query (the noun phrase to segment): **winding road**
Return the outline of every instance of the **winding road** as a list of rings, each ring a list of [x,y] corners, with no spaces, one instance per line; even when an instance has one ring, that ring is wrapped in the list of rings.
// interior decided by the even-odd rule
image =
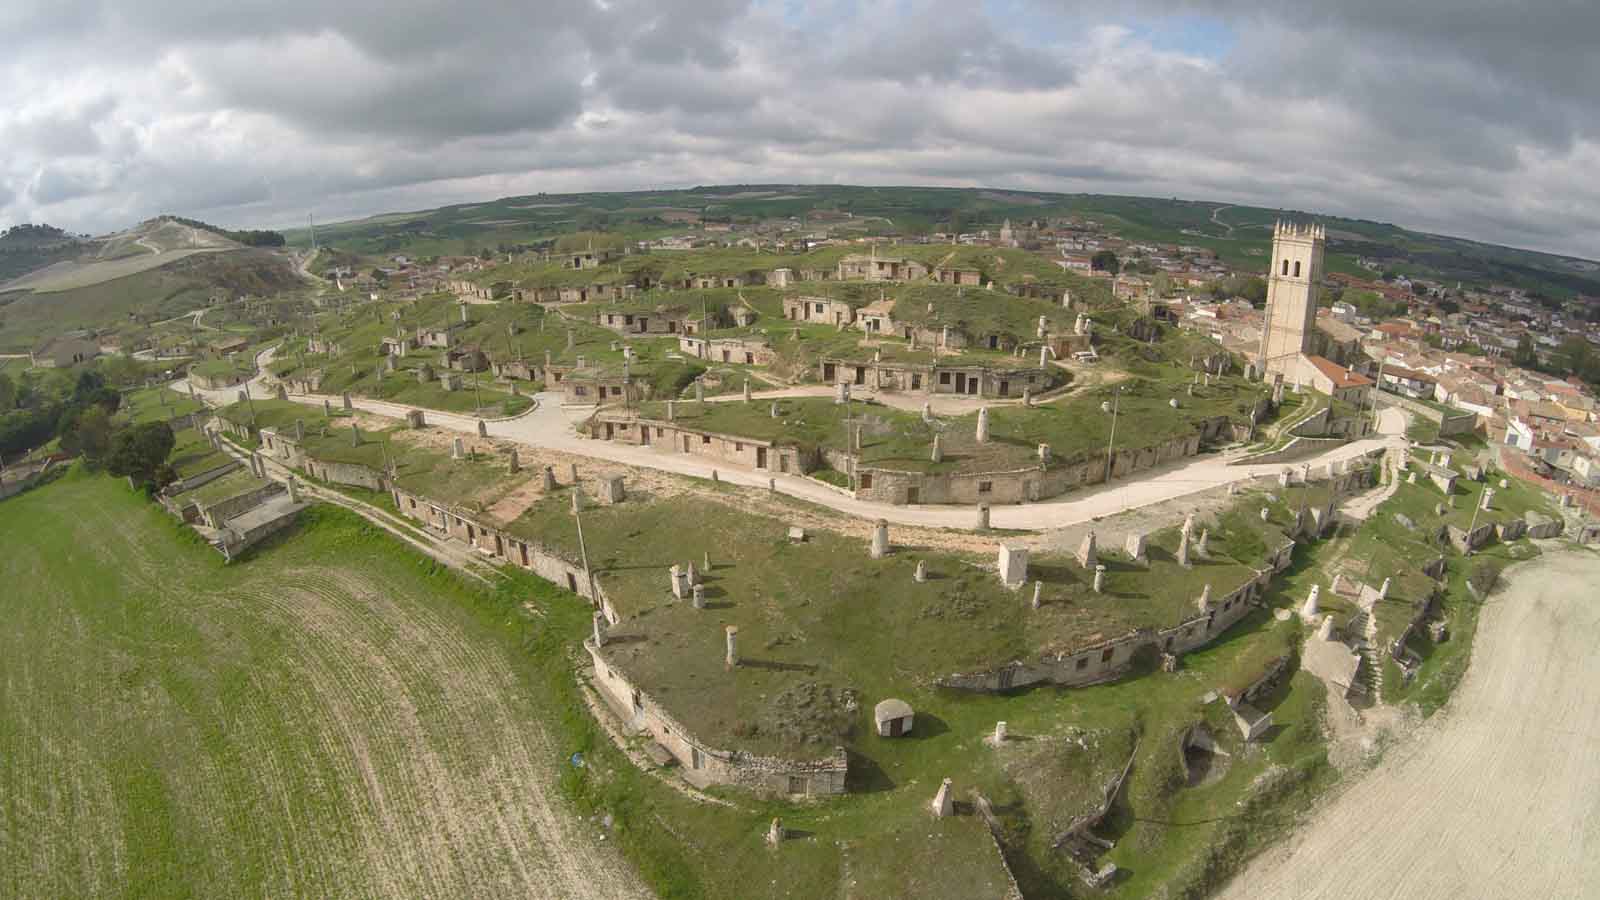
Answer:
[[[1228,900],[1417,900],[1593,898],[1600,895],[1600,701],[1600,613],[1593,585],[1600,582],[1600,556],[1584,550],[1562,550],[1510,570],[1507,588],[1491,596],[1483,612],[1468,673],[1450,703],[1411,740],[1390,750],[1381,764],[1320,810],[1302,832],[1255,861],[1220,895]]]

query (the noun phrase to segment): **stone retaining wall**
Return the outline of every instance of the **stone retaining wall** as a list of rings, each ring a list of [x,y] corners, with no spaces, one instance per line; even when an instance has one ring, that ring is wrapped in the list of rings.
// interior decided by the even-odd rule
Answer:
[[[238,463],[231,460],[213,468],[174,482],[165,489],[166,494],[174,495],[194,489],[228,474],[239,467]]]
[[[430,500],[421,494],[397,486],[390,489],[397,508],[403,516],[424,524],[432,532],[457,539],[487,555],[530,571],[539,577],[589,599],[605,616],[608,621],[614,624],[620,620],[597,577],[592,589],[580,561],[568,559],[538,542],[510,535],[499,528],[484,524],[476,513],[445,503]]]
[[[327,483],[359,487],[380,492],[388,490],[388,481],[381,473],[364,465],[353,463],[323,461],[307,454],[303,468],[309,474]]]
[[[295,521],[298,511],[305,507],[304,503],[297,505],[286,505],[281,513],[248,529],[238,530],[230,526],[224,533],[219,548],[229,562],[239,554],[279,531],[286,529]]]
[[[236,386],[247,380],[247,376],[243,373],[234,373],[228,376],[219,377],[207,376],[190,371],[187,376],[189,381],[198,388],[204,390],[220,390]]]
[[[1068,652],[1043,655],[1031,661],[1018,661],[999,669],[978,673],[955,673],[937,680],[939,686],[953,689],[994,692],[1040,683],[1078,687],[1114,680],[1126,673],[1142,650],[1179,655],[1209,644],[1249,612],[1276,573],[1289,565],[1294,545],[1292,540],[1284,544],[1267,559],[1268,567],[1257,571],[1250,579],[1214,601],[1209,611],[1191,617],[1165,629],[1139,629],[1124,636]]]
[[[1237,466],[1285,463],[1316,455],[1346,443],[1344,438],[1319,438],[1299,436],[1292,438],[1283,448],[1233,460],[1227,464]]]
[[[646,733],[676,759],[685,780],[701,789],[716,784],[731,784],[760,794],[802,796],[844,794],[849,761],[842,746],[828,756],[817,760],[791,760],[711,747],[695,737],[650,695],[636,688],[591,639],[583,644],[593,660],[596,689],[631,731]]]
[[[714,784],[732,784],[762,793],[818,795],[844,793],[848,761],[842,748],[823,760],[793,761],[712,748],[695,738],[648,695],[636,689],[606,658],[604,652],[590,641],[584,645],[595,661],[596,688],[629,727],[645,730],[681,763],[685,779],[702,788]],[[537,542],[506,534],[503,530],[485,524],[469,512],[433,501],[418,493],[395,487],[391,492],[400,514],[426,525],[431,531],[459,539],[488,556],[519,566],[591,600],[610,624],[620,620],[597,580],[592,593],[580,563],[565,558]]]
[[[701,455],[744,468],[774,473],[805,474],[825,465],[839,472],[854,473],[856,488],[851,495],[858,499],[895,504],[1013,504],[1048,499],[1082,486],[1105,482],[1105,456],[1046,464],[1041,462],[1016,469],[957,473],[929,473],[861,465],[855,455],[838,449],[810,450],[787,446],[775,446],[772,442],[700,430],[675,421],[635,418],[623,413],[598,413],[583,426],[588,436],[650,447],[660,453]],[[1112,464],[1112,478],[1122,478],[1162,465],[1197,455],[1205,444],[1233,436],[1233,425],[1224,415],[1201,420],[1197,432],[1148,447],[1116,451]]]
[[[1478,417],[1476,413],[1466,410],[1454,411],[1447,413],[1431,406],[1396,394],[1380,391],[1378,395],[1377,404],[1386,406],[1397,407],[1439,425],[1439,436],[1447,436],[1472,432],[1476,430]]]
[[[1532,539],[1547,539],[1560,536],[1564,531],[1564,520],[1557,518],[1549,518],[1528,510],[1524,517],[1526,524],[1526,536]]]
[[[704,456],[735,466],[778,474],[804,474],[820,467],[822,454],[790,446],[775,446],[773,442],[691,428],[680,422],[637,418],[625,414],[601,413],[590,419],[585,428],[591,437],[649,447],[659,453]]]
[[[285,485],[274,481],[269,481],[264,484],[205,507],[201,509],[201,513],[211,527],[219,528],[225,525],[226,521],[253,509],[274,495],[285,491]]]

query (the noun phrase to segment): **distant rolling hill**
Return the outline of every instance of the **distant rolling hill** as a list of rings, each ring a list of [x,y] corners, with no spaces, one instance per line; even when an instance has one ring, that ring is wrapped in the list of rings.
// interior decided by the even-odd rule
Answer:
[[[22,224],[0,232],[0,284],[55,263],[75,258],[86,250],[88,245],[84,239],[49,225]]]
[[[210,230],[199,228],[163,217],[150,220],[128,230],[93,239],[78,239],[73,246],[73,255],[64,258],[36,259],[42,264],[0,286],[0,293],[23,290],[39,293],[49,293],[88,287],[164,266],[194,254],[238,250],[241,244]]]
[[[1576,295],[1600,296],[1600,266],[1590,261],[1412,231],[1394,225],[1293,210],[1279,210],[1191,200],[952,188],[829,186],[768,184],[701,187],[685,190],[532,195],[379,216],[316,227],[319,241],[357,253],[427,255],[482,252],[543,241],[574,230],[610,230],[639,237],[684,231],[692,221],[750,221],[791,217],[804,221],[822,216],[867,234],[915,236],[955,226],[967,230],[1044,217],[1076,215],[1096,219],[1130,239],[1208,247],[1237,269],[1263,268],[1272,222],[1283,217],[1318,220],[1329,227],[1329,270],[1372,275],[1355,264],[1358,256],[1376,260],[1393,272],[1477,285],[1510,284],[1560,301]],[[309,246],[308,231],[285,232],[291,244]]]
[[[268,296],[306,286],[286,252],[243,246],[214,236],[196,235],[195,246],[180,246],[190,237],[185,229],[161,228],[143,232],[125,232],[99,241],[79,241],[74,258],[36,271],[0,291],[0,352],[24,352],[50,336],[74,329],[106,330],[171,317],[204,306],[214,292]],[[97,259],[84,254],[103,250],[109,258]]]

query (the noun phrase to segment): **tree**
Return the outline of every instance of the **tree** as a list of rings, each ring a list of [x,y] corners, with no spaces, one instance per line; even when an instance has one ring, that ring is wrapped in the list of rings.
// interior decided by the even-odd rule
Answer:
[[[109,415],[100,405],[90,405],[71,415],[63,424],[60,435],[60,446],[64,452],[74,455],[81,455],[92,463],[97,463],[105,458],[110,449],[113,431]]]
[[[166,422],[149,422],[132,426],[117,432],[112,439],[110,452],[107,458],[107,468],[113,475],[130,476],[151,491],[158,489],[173,480],[174,473],[166,463],[175,443],[175,436]]]
[[[1586,338],[1580,335],[1572,334],[1563,339],[1555,354],[1554,360],[1557,366],[1565,372],[1579,377],[1592,383],[1600,381],[1600,356]]]
[[[8,455],[27,451],[48,441],[55,434],[57,410],[54,406],[42,409],[19,408],[10,412],[0,413],[0,454]]]
[[[1538,358],[1534,340],[1531,333],[1524,331],[1519,339],[1517,346],[1512,355],[1512,360],[1515,365],[1522,368],[1534,368],[1538,363]]]
[[[1151,289],[1154,296],[1158,298],[1167,296],[1171,289],[1171,279],[1169,274],[1164,271],[1156,271],[1151,278]]]
[[[1251,303],[1253,307],[1260,309],[1266,305],[1267,293],[1267,285],[1265,279],[1253,276],[1239,281],[1234,289],[1234,295],[1244,299]]]
[[[76,407],[99,406],[108,413],[115,412],[120,406],[121,396],[116,390],[107,387],[104,376],[96,370],[89,369],[80,373],[74,385],[69,402]]]
[[[0,413],[11,411],[16,406],[17,394],[16,386],[8,375],[0,372]]]
[[[1091,259],[1091,268],[1096,271],[1104,271],[1114,274],[1120,272],[1120,264],[1117,256],[1112,250],[1101,250],[1093,255]]]

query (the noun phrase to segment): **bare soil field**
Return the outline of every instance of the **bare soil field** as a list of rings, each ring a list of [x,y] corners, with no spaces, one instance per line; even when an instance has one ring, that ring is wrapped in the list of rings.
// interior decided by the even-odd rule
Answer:
[[[1222,897],[1255,900],[1342,898],[1427,900],[1465,898],[1576,898],[1600,896],[1600,768],[1595,761],[1600,739],[1600,599],[1593,586],[1600,581],[1600,556],[1584,551],[1561,551],[1510,569],[1508,585],[1489,599],[1480,622],[1471,666],[1455,697],[1405,744],[1393,748],[1378,766],[1320,809],[1300,833],[1258,859],[1231,883]]]
[[[98,260],[83,262],[61,262],[29,274],[4,285],[5,290],[30,290],[36,293],[53,293],[102,283],[157,268],[199,253],[219,252],[220,248],[177,249],[159,253],[147,253],[110,260]]]
[[[228,565],[112,478],[78,473],[0,507],[0,617],[0,875],[0,897],[219,896],[628,898],[649,896],[598,825],[576,818],[560,800],[556,779],[571,751],[552,742],[533,680],[500,625],[475,614],[467,590],[342,514],[328,512],[246,562]]]

